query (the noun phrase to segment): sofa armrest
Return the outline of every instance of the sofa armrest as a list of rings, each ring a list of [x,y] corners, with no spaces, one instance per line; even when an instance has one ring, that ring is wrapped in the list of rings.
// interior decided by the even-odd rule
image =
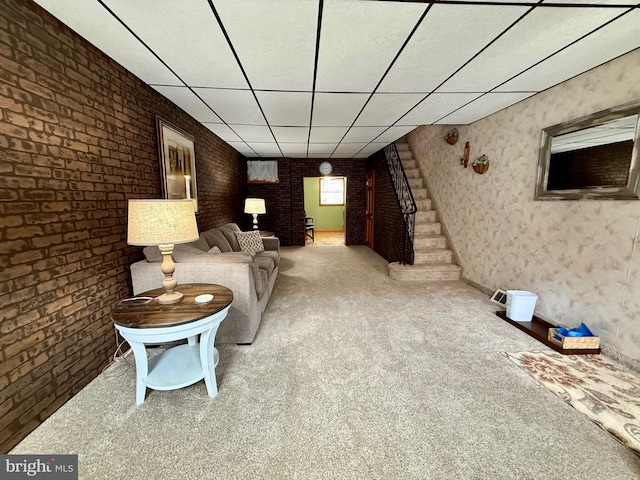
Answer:
[[[262,239],[265,250],[274,251],[279,251],[280,246],[280,242],[278,237],[264,237]]]
[[[233,300],[228,314],[220,328],[218,335],[222,338],[234,338],[233,343],[239,343],[251,342],[261,318],[261,312],[256,291],[254,269],[258,268],[256,263],[236,262],[226,261],[218,264],[206,263],[175,263],[174,278],[179,282],[175,290],[180,291],[180,285],[190,283],[208,283],[222,285],[230,289],[233,293]],[[151,263],[143,260],[130,265],[134,296],[143,292],[161,287],[164,276],[158,263]]]

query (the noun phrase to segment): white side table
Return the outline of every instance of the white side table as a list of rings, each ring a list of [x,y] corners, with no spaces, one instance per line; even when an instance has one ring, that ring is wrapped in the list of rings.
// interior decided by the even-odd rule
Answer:
[[[136,366],[136,404],[140,405],[144,402],[147,388],[158,390],[171,390],[185,387],[204,379],[209,397],[217,396],[217,386],[215,372],[219,357],[218,351],[214,346],[215,335],[222,320],[226,317],[233,298],[232,292],[226,287],[210,284],[187,284],[178,286],[177,290],[183,293],[184,297],[180,302],[170,305],[162,305],[152,299],[164,293],[164,289],[158,289],[142,293],[138,296],[141,300],[120,301],[113,310],[112,317],[115,327],[129,344],[134,354]],[[170,348],[152,359],[147,358],[146,345],[156,345],[186,339],[187,343]],[[195,303],[195,297],[202,294],[213,294],[214,298],[211,302],[204,304]]]

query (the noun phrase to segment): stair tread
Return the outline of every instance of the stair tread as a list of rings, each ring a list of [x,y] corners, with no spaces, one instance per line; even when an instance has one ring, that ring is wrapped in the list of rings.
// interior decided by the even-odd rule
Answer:
[[[417,238],[422,238],[420,239],[428,238],[432,238],[437,239],[446,237],[445,236],[441,234],[436,234],[432,233],[426,234],[414,233],[414,239]]]
[[[410,265],[402,265],[398,264],[398,268],[417,270],[461,270],[460,266],[453,263],[443,262],[428,262],[426,263],[422,263]]]

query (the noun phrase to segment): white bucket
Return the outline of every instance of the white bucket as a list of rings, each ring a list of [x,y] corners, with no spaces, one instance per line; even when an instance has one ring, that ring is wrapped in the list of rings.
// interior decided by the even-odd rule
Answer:
[[[509,319],[521,322],[528,322],[532,321],[533,316],[537,299],[537,295],[531,292],[518,290],[507,290],[506,314]]]

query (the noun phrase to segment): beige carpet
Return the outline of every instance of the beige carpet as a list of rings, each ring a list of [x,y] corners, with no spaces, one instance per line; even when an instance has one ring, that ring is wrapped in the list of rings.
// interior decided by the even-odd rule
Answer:
[[[14,449],[14,453],[78,453],[81,479],[611,479],[640,479],[640,462],[637,456],[506,359],[502,352],[539,350],[540,344],[497,317],[486,295],[460,282],[434,284],[404,283],[388,279],[386,262],[366,247],[284,247],[281,272],[253,346],[219,345],[218,397],[210,399],[202,382],[176,391],[150,391],[143,405],[135,406],[134,372],[132,367],[119,376],[101,375]]]
[[[640,454],[640,378],[630,372],[625,371],[602,355],[565,355],[549,350],[547,351],[511,353],[505,354],[516,364],[570,405],[611,434],[635,453]]]

